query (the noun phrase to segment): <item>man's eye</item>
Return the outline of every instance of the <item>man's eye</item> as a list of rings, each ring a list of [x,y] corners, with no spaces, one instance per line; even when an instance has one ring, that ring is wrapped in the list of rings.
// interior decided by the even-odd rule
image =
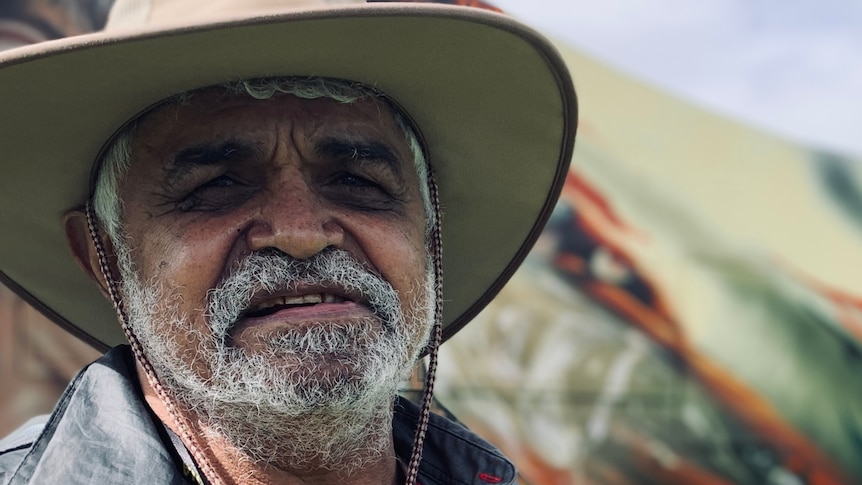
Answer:
[[[385,182],[380,182],[372,178],[349,172],[334,174],[322,188],[327,196],[338,203],[364,210],[389,210],[395,201],[392,191]]]
[[[183,200],[178,203],[178,208],[182,211],[217,210],[226,209],[244,201],[249,195],[252,188],[229,175],[225,174],[214,178],[194,188]]]
[[[211,188],[216,188],[229,187],[237,184],[237,182],[232,178],[226,175],[222,175],[205,183],[197,188],[196,190]]]
[[[348,174],[342,174],[338,180],[341,183],[345,185],[359,187],[375,187],[379,188],[380,186],[378,184],[358,175],[352,174],[346,173]]]

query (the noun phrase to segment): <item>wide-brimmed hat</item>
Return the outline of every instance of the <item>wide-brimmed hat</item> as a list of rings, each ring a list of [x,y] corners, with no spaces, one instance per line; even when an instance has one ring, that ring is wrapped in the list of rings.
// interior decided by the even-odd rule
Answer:
[[[576,98],[569,75],[558,53],[541,35],[502,14],[466,7],[436,4],[250,0],[155,0],[115,6],[115,19],[104,32],[0,52],[0,279],[57,323],[102,348],[126,341],[111,305],[75,263],[66,244],[61,216],[87,200],[94,160],[118,128],[157,101],[180,92],[234,80],[275,76],[317,76],[357,81],[378,88],[401,106],[420,130],[439,185],[442,212],[444,259],[444,338],[449,337],[474,316],[495,295],[525,257],[554,206],[571,157],[576,126]]]

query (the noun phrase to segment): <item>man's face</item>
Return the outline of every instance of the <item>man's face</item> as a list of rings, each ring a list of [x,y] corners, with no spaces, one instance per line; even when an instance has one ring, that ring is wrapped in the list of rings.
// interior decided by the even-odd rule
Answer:
[[[157,291],[156,301],[142,297],[132,298],[132,319],[149,319],[142,333],[141,322],[132,322],[149,352],[167,352],[175,365],[187,368],[192,380],[205,387],[228,366],[266,367],[251,379],[260,390],[307,381],[317,387],[305,395],[321,397],[362,380],[382,380],[379,369],[370,369],[396,350],[412,360],[424,341],[429,325],[428,257],[425,245],[425,213],[410,149],[387,106],[369,99],[346,105],[327,99],[304,100],[285,94],[263,101],[213,90],[196,93],[186,102],[157,109],[140,120],[132,144],[132,163],[121,184],[123,233],[138,285]],[[233,391],[247,392],[230,382],[221,382]],[[250,369],[232,369],[244,375]],[[222,375],[221,380],[241,379]]]

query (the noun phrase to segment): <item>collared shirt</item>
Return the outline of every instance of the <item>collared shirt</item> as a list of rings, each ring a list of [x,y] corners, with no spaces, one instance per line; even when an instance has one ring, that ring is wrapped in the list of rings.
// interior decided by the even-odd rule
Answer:
[[[0,442],[0,485],[45,484],[166,484],[187,485],[194,482],[180,455],[183,451],[174,446],[166,429],[146,404],[136,376],[133,356],[128,346],[121,346],[112,350],[78,374],[66,389],[53,413],[42,422],[31,422]],[[513,465],[493,446],[458,424],[432,413],[420,468],[419,482],[423,485],[450,484],[469,485],[514,484],[516,473]],[[400,397],[394,406],[393,437],[396,454],[404,463],[409,460],[414,431],[418,418],[418,407]]]

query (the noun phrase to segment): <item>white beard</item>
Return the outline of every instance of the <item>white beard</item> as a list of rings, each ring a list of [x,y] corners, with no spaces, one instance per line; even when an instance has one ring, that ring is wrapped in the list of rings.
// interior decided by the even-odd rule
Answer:
[[[206,315],[209,329],[194,329],[186,315],[181,315],[171,289],[157,283],[144,284],[139,280],[126,245],[115,245],[123,283],[122,287],[131,327],[168,394],[197,418],[205,434],[225,439],[254,462],[296,469],[317,469],[348,472],[381,456],[391,444],[392,405],[399,381],[407,377],[429,335],[434,313],[433,273],[427,269],[425,281],[418,282],[410,305],[402,306],[394,289],[383,279],[367,271],[345,251],[331,250],[301,262],[272,250],[247,256],[224,282],[208,293]],[[321,284],[363,294],[376,317],[341,324],[330,323],[273,333],[262,350],[251,351],[231,346],[229,331],[246,308],[255,292],[289,288],[301,284]],[[179,345],[177,337],[189,338],[195,345],[191,348]]]

